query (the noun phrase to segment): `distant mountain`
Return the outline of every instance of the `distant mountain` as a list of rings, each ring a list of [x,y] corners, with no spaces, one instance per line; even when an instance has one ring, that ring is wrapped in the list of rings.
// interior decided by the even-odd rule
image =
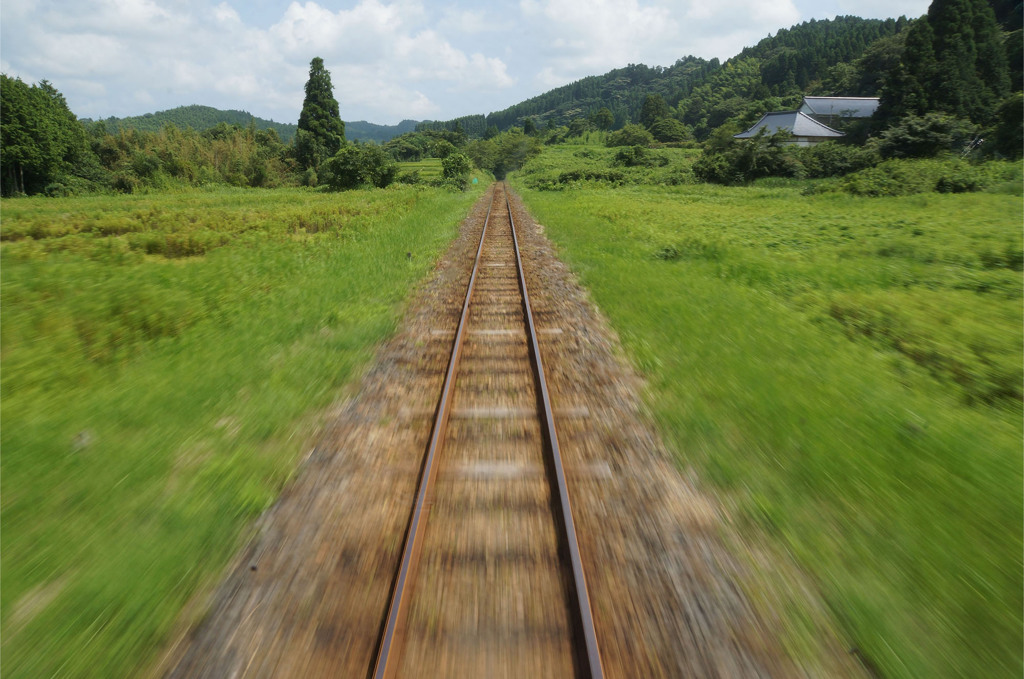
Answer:
[[[414,131],[419,122],[411,120],[404,120],[393,126],[375,124],[364,121],[345,122],[345,135],[347,140],[366,142],[371,141],[382,143],[402,134]]]
[[[202,105],[189,105],[163,111],[125,118],[110,117],[102,120],[110,131],[120,128],[156,132],[169,123],[181,128],[190,127],[198,131],[203,131],[224,123],[246,127],[252,122],[257,129],[274,129],[286,144],[294,138],[297,128],[297,124],[281,123],[264,119],[240,110],[222,110]],[[346,136],[347,140],[371,141],[382,143],[396,136],[416,129],[417,121],[405,120],[397,125],[391,126],[375,124],[363,121],[346,122]],[[83,117],[82,122],[87,124],[95,122]]]
[[[222,110],[211,107],[198,105],[190,105],[159,112],[124,118],[110,117],[102,120],[111,131],[121,128],[155,132],[170,123],[180,128],[190,127],[198,131],[203,131],[214,127],[221,123],[246,127],[252,122],[259,129],[275,129],[283,142],[289,142],[294,138],[297,125],[277,122],[260,118],[245,111],[237,110]],[[93,122],[88,119],[81,119],[86,123]]]

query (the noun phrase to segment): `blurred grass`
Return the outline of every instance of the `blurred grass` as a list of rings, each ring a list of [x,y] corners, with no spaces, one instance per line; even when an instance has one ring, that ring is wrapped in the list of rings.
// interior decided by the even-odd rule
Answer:
[[[271,503],[296,466],[322,412],[394,328],[409,290],[430,270],[484,185],[464,194],[410,187],[328,194],[304,190],[223,190],[169,195],[4,200],[0,254],[2,441],[2,648],[4,677],[124,677],[140,675],[167,636],[184,604],[200,589],[211,585],[246,538],[245,527]]]
[[[839,195],[801,196],[799,184],[746,188],[699,186],[602,188],[538,191],[516,178],[525,201],[621,336],[627,352],[648,380],[648,403],[683,464],[695,466],[733,505],[743,530],[778,544],[810,572],[855,647],[886,677],[1016,677],[1022,670],[1022,351],[1021,196],[968,194],[873,199]]]

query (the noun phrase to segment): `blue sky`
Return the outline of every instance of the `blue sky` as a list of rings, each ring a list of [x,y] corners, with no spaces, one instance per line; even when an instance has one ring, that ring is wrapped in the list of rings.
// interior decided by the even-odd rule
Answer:
[[[566,83],[633,63],[668,66],[687,54],[724,59],[775,31],[812,18],[823,19],[845,14],[876,18],[925,14],[929,0],[497,0],[492,2],[401,0],[295,1],[253,0],[4,0],[0,8],[0,70],[29,82],[49,79],[63,94],[79,117],[129,116],[191,104],[240,109],[282,122],[297,121],[311,58],[321,56],[330,72],[343,119],[393,124],[403,119],[443,119],[498,110]]]

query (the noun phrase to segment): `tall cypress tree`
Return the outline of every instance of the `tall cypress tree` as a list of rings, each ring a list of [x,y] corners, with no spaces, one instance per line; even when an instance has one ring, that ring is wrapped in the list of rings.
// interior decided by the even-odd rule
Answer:
[[[333,88],[329,72],[325,69],[322,58],[316,56],[311,62],[308,81],[305,86],[305,97],[298,123],[295,145],[297,159],[304,168],[317,168],[323,161],[337,153],[345,142],[344,123],[340,117],[338,101],[333,97]]]

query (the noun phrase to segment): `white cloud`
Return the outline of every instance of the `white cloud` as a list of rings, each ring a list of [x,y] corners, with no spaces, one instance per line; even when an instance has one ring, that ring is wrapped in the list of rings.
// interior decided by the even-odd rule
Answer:
[[[52,79],[76,105],[82,116],[130,115],[145,112],[140,106],[168,108],[190,102],[252,110],[255,114],[287,120],[297,118],[310,59],[321,55],[332,75],[337,97],[348,115],[380,120],[442,113],[442,107],[432,98],[431,85],[443,87],[442,93],[495,91],[515,84],[504,60],[480,51],[462,49],[429,22],[429,15],[418,0],[360,0],[339,11],[313,1],[289,3],[264,29],[246,22],[229,2],[194,0],[94,0],[70,4],[43,1],[35,5],[18,3],[14,12],[5,6],[2,25],[3,58],[10,74]],[[482,14],[459,25],[462,34],[481,27]],[[438,25],[444,24],[440,13],[434,19]]]
[[[668,0],[594,0],[588,4],[568,0],[519,0],[519,10],[534,36],[534,45],[544,56],[533,78],[538,87],[550,88],[633,63],[668,65],[687,55],[725,59],[780,28],[800,22],[800,14],[791,0],[778,0],[769,3],[762,0],[687,0],[683,2]]]
[[[503,29],[502,22],[496,21],[494,15],[488,16],[484,11],[475,11],[458,7],[446,7],[436,27],[443,33],[449,33],[473,35],[499,31]]]
[[[572,0],[524,0],[520,6],[524,16],[534,30],[545,37],[542,46],[554,63],[550,64],[556,71],[568,66],[576,73],[594,73],[594,69],[623,66],[641,56],[653,44],[661,44],[672,40],[680,33],[675,17],[668,7],[651,4],[642,5],[638,0],[593,0],[583,3]]]
[[[927,13],[931,0],[838,0],[838,6],[836,14],[878,18],[891,17],[895,18],[903,15],[909,18],[916,18]]]
[[[215,8],[213,13],[217,21],[226,24],[241,24],[241,19],[237,11],[225,2],[223,2]]]

